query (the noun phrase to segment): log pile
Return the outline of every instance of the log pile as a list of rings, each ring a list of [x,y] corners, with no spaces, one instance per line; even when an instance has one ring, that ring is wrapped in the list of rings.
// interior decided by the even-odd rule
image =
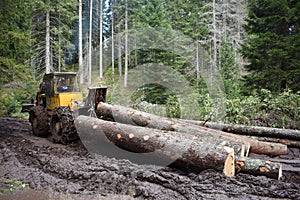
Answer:
[[[84,143],[94,143],[95,146],[107,146],[106,151],[112,151],[112,146],[116,146],[121,149],[131,152],[136,156],[146,158],[150,155],[149,159],[163,160],[167,160],[179,169],[187,168],[192,171],[198,172],[210,168],[223,171],[226,176],[233,176],[239,172],[265,176],[279,179],[282,175],[282,165],[278,163],[266,160],[254,159],[249,156],[249,152],[274,156],[287,154],[287,145],[266,140],[262,141],[243,135],[234,134],[228,131],[219,130],[202,126],[196,121],[189,121],[162,117],[121,106],[103,103],[99,103],[96,111],[98,116],[101,116],[101,119],[80,116],[76,118],[75,125]]]
[[[196,125],[185,121],[171,118],[166,118],[143,112],[126,107],[118,105],[112,105],[105,103],[99,103],[97,108],[98,116],[102,116],[106,119],[115,121],[119,123],[128,124],[136,126],[140,126],[162,130],[180,132],[190,134],[197,137],[204,138],[213,138],[213,140],[219,140],[230,141],[234,143],[244,144],[251,147],[250,151],[253,153],[264,154],[272,156],[283,155],[287,154],[287,146],[282,144],[265,142],[261,142],[255,139],[230,133],[217,130]]]

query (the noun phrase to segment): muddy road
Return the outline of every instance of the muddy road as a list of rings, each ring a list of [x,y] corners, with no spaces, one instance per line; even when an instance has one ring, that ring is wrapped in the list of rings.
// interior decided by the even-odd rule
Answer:
[[[285,199],[300,199],[300,172],[296,170],[290,173],[289,169],[296,169],[300,167],[298,161],[300,157],[299,149],[289,149],[289,154],[281,158],[271,158],[274,159],[295,160],[293,167],[289,164],[286,171],[284,170],[282,179],[278,180],[270,179],[263,176],[256,176],[245,174],[238,174],[232,178],[225,177],[222,173],[211,170],[205,170],[198,174],[190,173],[184,173],[176,169],[172,169],[167,167],[163,168],[149,165],[138,165],[126,160],[119,160],[99,155],[94,156],[90,154],[83,145],[79,142],[75,144],[66,145],[54,144],[45,138],[38,138],[31,135],[31,128],[29,122],[26,120],[7,118],[0,118],[0,183],[7,179],[16,179],[29,184],[30,188],[29,193],[43,192],[43,199],[56,199],[52,196],[60,197],[64,199],[131,199],[135,198],[140,199],[274,199],[278,198]],[[0,199],[7,199],[11,196],[4,195],[0,195]],[[3,190],[4,184],[0,184],[0,191]]]

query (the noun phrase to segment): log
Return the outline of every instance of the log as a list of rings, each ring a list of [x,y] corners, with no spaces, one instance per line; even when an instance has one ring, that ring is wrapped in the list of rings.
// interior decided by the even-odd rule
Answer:
[[[233,142],[243,144],[247,146],[251,146],[250,151],[254,153],[270,155],[271,156],[283,155],[287,154],[287,146],[282,144],[265,142],[261,142],[255,139],[222,131],[207,128],[196,125],[176,119],[163,117],[139,111],[126,107],[118,105],[112,105],[105,103],[99,103],[96,111],[98,116],[103,116],[103,118],[115,121],[121,123],[133,125],[138,126],[142,126],[162,130],[181,132],[183,133],[190,134],[197,137],[210,137]]]
[[[264,137],[255,137],[255,139],[258,139],[256,140],[267,142],[278,143],[286,145],[289,147],[298,148],[300,148],[300,141],[297,141],[285,139],[276,138]]]
[[[181,169],[188,168],[193,171],[200,171],[211,168],[224,172],[226,176],[234,176],[234,149],[223,145],[224,144],[202,142],[199,140],[188,139],[182,134],[175,135],[175,133],[160,130],[117,123],[84,116],[80,116],[75,119],[75,126],[80,136],[84,136],[82,142],[90,144],[94,141],[99,142],[103,145],[103,141],[110,144],[112,146],[105,150],[110,151],[112,148],[115,152],[114,145],[120,148],[133,153],[142,153],[142,157],[143,161],[147,161],[149,155],[152,160],[154,156],[158,160],[157,165],[164,164],[171,164]],[[125,151],[119,151],[116,155],[119,159],[119,154],[125,155]],[[165,160],[168,158],[167,162],[160,162],[161,158]],[[138,154],[134,154],[134,156],[138,156]]]
[[[276,138],[293,140],[300,141],[300,130],[287,129],[273,128],[268,127],[252,126],[238,125],[209,122],[200,121],[192,120],[182,120],[184,121],[193,124],[201,126],[204,126],[208,128],[214,129],[241,135],[257,136],[261,137],[265,137]]]
[[[259,175],[268,175],[268,177],[276,179],[280,179],[282,175],[282,164],[278,163],[274,163],[274,162],[257,159],[255,159],[247,157],[237,157],[235,161],[235,168],[237,173],[241,171],[241,172],[250,174]]]
[[[281,174],[281,168],[272,167],[275,163],[268,162],[266,166],[262,165],[263,161],[259,162],[250,158],[245,159],[239,155],[237,160],[236,157],[234,148],[242,148],[237,145],[230,147],[223,144],[216,140],[211,140],[195,138],[188,134],[160,130],[107,121],[95,118],[92,118],[84,116],[80,116],[75,119],[75,125],[79,134],[90,140],[89,142],[98,141],[97,137],[103,142],[113,144],[124,150],[136,153],[144,153],[141,155],[147,159],[148,152],[158,160],[162,157],[166,157],[170,159],[176,167],[180,169],[189,167],[188,168],[193,171],[198,172],[209,168],[223,171],[226,176],[234,176],[236,167],[239,171],[243,172],[263,175],[274,178],[276,173],[278,178]],[[83,140],[84,145],[87,142]]]

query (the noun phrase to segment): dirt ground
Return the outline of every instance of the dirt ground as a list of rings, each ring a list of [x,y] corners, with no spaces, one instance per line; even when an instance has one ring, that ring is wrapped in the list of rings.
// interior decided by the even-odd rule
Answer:
[[[17,191],[12,194],[0,194],[0,199],[125,199],[248,199],[300,199],[300,149],[289,149],[289,154],[284,156],[270,159],[283,160],[283,176],[281,180],[276,180],[261,176],[255,176],[241,173],[232,178],[228,178],[221,173],[213,170],[205,170],[198,174],[181,172],[177,169],[165,168],[149,165],[138,165],[126,160],[119,160],[99,155],[91,156],[82,143],[66,145],[55,144],[44,138],[32,137],[30,123],[26,120],[7,118],[0,118],[0,193],[9,187],[4,181],[15,179],[29,184],[30,188],[22,191]]]

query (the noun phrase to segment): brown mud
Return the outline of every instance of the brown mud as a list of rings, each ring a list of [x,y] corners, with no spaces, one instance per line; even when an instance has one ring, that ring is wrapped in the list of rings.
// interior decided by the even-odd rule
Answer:
[[[124,159],[120,160],[99,155],[93,157],[80,142],[67,145],[54,144],[45,138],[32,137],[30,123],[26,120],[7,118],[0,118],[0,193],[5,187],[2,183],[7,179],[16,179],[29,184],[31,189],[23,191],[18,191],[13,194],[14,199],[28,195],[37,195],[42,199],[130,199],[134,198],[141,199],[278,199],[300,199],[300,168],[299,164],[300,154],[299,149],[289,149],[289,154],[281,157],[269,158],[278,161],[283,161],[283,177],[279,180],[270,179],[264,176],[256,176],[240,173],[230,179],[221,173],[213,170],[205,170],[198,174],[182,172],[178,169],[164,168],[151,165],[138,165]],[[0,199],[12,199],[12,196],[1,194]]]

